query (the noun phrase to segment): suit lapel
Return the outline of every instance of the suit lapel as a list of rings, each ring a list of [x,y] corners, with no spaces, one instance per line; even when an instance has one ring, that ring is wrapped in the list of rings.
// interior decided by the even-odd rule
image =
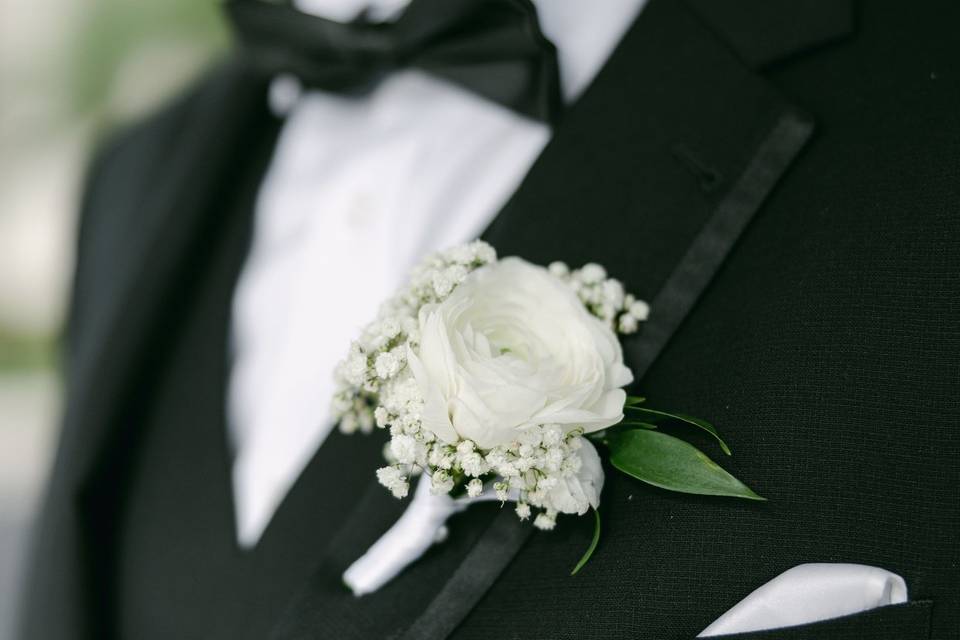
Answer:
[[[71,364],[72,387],[68,390],[62,457],[70,462],[72,484],[84,484],[90,475],[111,435],[120,426],[122,403],[131,389],[129,384],[134,375],[158,356],[148,346],[170,314],[163,313],[174,289],[191,275],[184,272],[192,253],[203,250],[204,231],[210,229],[219,203],[230,192],[232,172],[242,157],[251,127],[262,126],[267,115],[264,83],[237,59],[221,66],[193,99],[194,104],[177,139],[170,141],[169,152],[158,162],[138,211],[123,212],[122,217],[138,220],[125,241],[128,259],[117,261],[113,294],[86,332],[83,352],[76,353]],[[136,206],[127,201],[105,206]]]
[[[503,255],[519,255],[541,265],[560,258],[574,265],[596,260],[626,282],[628,289],[653,302],[651,319],[640,335],[625,344],[628,361],[640,379],[688,314],[751,219],[810,137],[813,122],[752,71],[738,49],[739,43],[714,34],[687,5],[672,0],[651,0],[586,94],[569,110],[556,134],[518,191],[484,235]],[[511,511],[479,504],[449,522],[450,537],[377,593],[358,599],[348,595],[338,580],[343,570],[389,527],[399,514],[397,503],[375,484],[328,552],[313,581],[294,600],[275,630],[274,639],[399,637],[420,640],[445,638],[461,623],[532,534],[532,527],[519,525]]]

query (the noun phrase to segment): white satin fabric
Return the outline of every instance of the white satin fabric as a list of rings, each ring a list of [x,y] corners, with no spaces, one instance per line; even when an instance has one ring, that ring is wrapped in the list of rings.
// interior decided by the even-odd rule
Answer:
[[[405,568],[423,555],[432,544],[443,541],[448,533],[445,524],[449,517],[464,510],[473,503],[497,500],[495,492],[489,488],[477,497],[464,496],[454,499],[447,494],[433,495],[429,478],[421,477],[408,507],[395,524],[362,556],[345,571],[342,577],[343,581],[357,597],[372,593],[391,580]]]
[[[245,548],[255,545],[284,497],[333,426],[328,414],[335,365],[383,300],[393,292],[413,264],[430,251],[471,240],[481,232],[519,184],[552,135],[549,128],[450,83],[410,68],[390,75],[367,95],[349,95],[301,90],[292,77],[276,78],[270,95],[273,109],[287,117],[255,206],[254,238],[234,295],[232,322],[233,347],[227,404],[228,429],[233,452],[232,478],[238,543]],[[613,0],[592,4],[577,0],[535,0],[543,32],[557,47],[564,99],[572,102],[591,81],[646,0]],[[366,7],[374,19],[395,17],[406,5],[406,0],[297,0],[300,9],[336,20],[349,20]]]
[[[781,574],[754,591],[701,632],[697,637],[704,637],[771,629],[806,624],[858,613],[883,606],[907,602],[907,588],[902,577],[881,568],[856,564],[830,563],[811,563],[799,565]]]

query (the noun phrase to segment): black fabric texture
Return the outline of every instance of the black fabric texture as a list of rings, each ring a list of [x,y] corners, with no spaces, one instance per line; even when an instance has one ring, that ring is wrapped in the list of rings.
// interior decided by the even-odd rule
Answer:
[[[762,0],[689,0],[690,6],[709,21],[729,44],[735,47],[737,54],[745,63],[754,68],[764,67],[780,61],[786,53],[801,48],[807,50],[839,40],[846,36],[853,27],[855,20],[854,3],[829,0],[794,0],[790,2]]]
[[[227,170],[253,137],[250,102],[264,92],[232,58],[165,112],[116,138],[94,165],[82,216],[77,277],[70,318],[67,416],[54,475],[37,536],[20,637],[55,640],[128,637],[149,620],[176,637],[383,638],[415,634],[438,595],[461,587],[478,602],[452,628],[426,631],[462,640],[498,638],[682,640],[695,635],[765,581],[805,562],[855,562],[882,567],[905,577],[912,603],[811,625],[732,637],[952,640],[960,634],[960,286],[960,48],[953,32],[959,9],[954,3],[862,0],[854,15],[805,1],[794,39],[771,38],[773,10],[744,11],[735,1],[652,0],[585,95],[566,112],[554,138],[485,236],[502,253],[535,261],[600,262],[641,296],[654,302],[762,153],[772,131],[791,113],[813,124],[812,134],[785,163],[738,239],[722,259],[707,283],[695,272],[681,315],[636,388],[653,405],[710,419],[735,452],[728,459],[701,433],[674,428],[770,501],[762,504],[668,493],[606,469],[600,545],[577,577],[568,576],[593,534],[589,518],[561,518],[555,532],[534,532],[488,584],[457,583],[472,551],[496,537],[497,505],[478,505],[450,520],[450,537],[375,595],[354,599],[339,584],[340,572],[392,522],[403,507],[372,481],[379,442],[336,437],[319,450],[252,554],[238,554],[232,545],[222,417],[214,402],[223,391],[227,284],[238,267],[243,228],[223,222],[209,202],[238,203],[236,192],[258,181]],[[355,478],[341,498],[326,496],[328,474]],[[653,332],[627,341],[624,353],[642,353]],[[175,523],[160,531],[159,513]]]

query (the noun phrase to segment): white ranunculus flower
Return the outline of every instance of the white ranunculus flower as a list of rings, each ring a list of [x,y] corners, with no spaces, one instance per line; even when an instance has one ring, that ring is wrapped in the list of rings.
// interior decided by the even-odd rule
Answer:
[[[611,328],[589,313],[570,287],[545,269],[517,258],[507,258],[472,272],[443,303],[423,306],[419,313],[420,347],[408,350],[408,362],[424,399],[423,428],[449,443],[468,438],[485,450],[512,442],[525,430],[537,425],[558,424],[567,432],[579,427],[590,433],[620,422],[626,393],[621,389],[632,381],[632,374],[624,364],[620,345]]]

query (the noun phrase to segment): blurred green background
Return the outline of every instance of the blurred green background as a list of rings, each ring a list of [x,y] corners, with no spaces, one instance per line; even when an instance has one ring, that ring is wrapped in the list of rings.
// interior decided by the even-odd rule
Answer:
[[[9,637],[27,530],[51,460],[60,406],[61,385],[57,374],[57,343],[71,277],[76,211],[85,164],[94,144],[105,131],[142,117],[187,84],[227,46],[230,38],[222,19],[220,3],[209,0],[0,0],[0,640]]]

